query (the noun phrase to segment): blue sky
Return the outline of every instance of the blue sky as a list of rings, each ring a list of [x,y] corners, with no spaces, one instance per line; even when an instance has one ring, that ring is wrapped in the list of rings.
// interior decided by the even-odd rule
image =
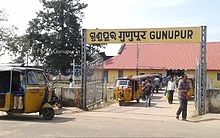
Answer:
[[[135,28],[168,27],[178,27],[197,26],[206,25],[208,30],[208,41],[220,41],[220,20],[218,18],[220,11],[220,1],[216,0],[110,0],[112,1],[104,0],[86,0],[89,1],[89,5],[85,13],[85,26],[88,28]],[[95,5],[99,2],[100,6]]]
[[[220,13],[220,0],[83,0],[89,4],[87,9],[85,11],[85,17],[83,26],[90,29],[99,28],[109,29],[114,28],[149,28],[172,27],[178,27],[203,26],[203,25],[207,26],[207,41],[220,41],[220,19],[218,18]],[[112,53],[116,56],[119,45],[113,45],[106,47],[106,53],[110,55]]]
[[[207,25],[207,41],[220,41],[220,20],[219,16],[220,12],[220,0],[80,0],[83,2],[87,3],[88,5],[84,12],[83,28],[91,29],[98,28],[103,29],[128,28],[150,28],[173,27],[183,27],[198,26]],[[38,0],[0,0],[0,9],[4,8],[8,14],[10,23],[18,27],[20,34],[24,33],[27,26],[28,21],[35,17],[35,12],[37,12],[41,7]],[[116,55],[120,44],[116,45],[111,45],[107,46],[106,51],[107,55]]]

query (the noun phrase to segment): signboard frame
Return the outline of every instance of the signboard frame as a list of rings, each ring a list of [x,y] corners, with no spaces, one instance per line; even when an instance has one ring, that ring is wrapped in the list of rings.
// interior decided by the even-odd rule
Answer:
[[[178,27],[176,28],[157,28],[137,29],[87,29],[86,32],[86,43],[89,44],[100,44],[119,43],[180,43],[178,42],[185,43],[197,43],[201,42],[201,27]]]

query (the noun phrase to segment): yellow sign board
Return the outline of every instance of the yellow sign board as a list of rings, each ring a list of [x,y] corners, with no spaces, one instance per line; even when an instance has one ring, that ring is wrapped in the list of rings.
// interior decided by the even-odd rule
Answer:
[[[86,43],[89,44],[98,44],[119,43],[175,43],[179,42],[186,43],[190,42],[191,43],[201,42],[201,27],[178,27],[176,28],[159,28],[139,29],[113,29],[115,30],[109,29],[87,29],[86,32]]]

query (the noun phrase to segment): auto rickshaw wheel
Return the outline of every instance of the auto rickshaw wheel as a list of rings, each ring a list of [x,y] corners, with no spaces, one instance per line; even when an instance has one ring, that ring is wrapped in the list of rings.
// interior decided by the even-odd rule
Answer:
[[[45,108],[43,109],[42,110],[42,114],[45,120],[50,120],[54,118],[54,115],[55,113],[53,108]]]

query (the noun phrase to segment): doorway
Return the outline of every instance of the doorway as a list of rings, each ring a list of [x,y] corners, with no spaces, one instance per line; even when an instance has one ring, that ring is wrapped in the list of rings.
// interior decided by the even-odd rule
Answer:
[[[175,70],[171,69],[172,70],[167,70],[167,76],[175,76],[179,77],[183,75],[184,75],[184,70],[180,70],[180,69]]]

